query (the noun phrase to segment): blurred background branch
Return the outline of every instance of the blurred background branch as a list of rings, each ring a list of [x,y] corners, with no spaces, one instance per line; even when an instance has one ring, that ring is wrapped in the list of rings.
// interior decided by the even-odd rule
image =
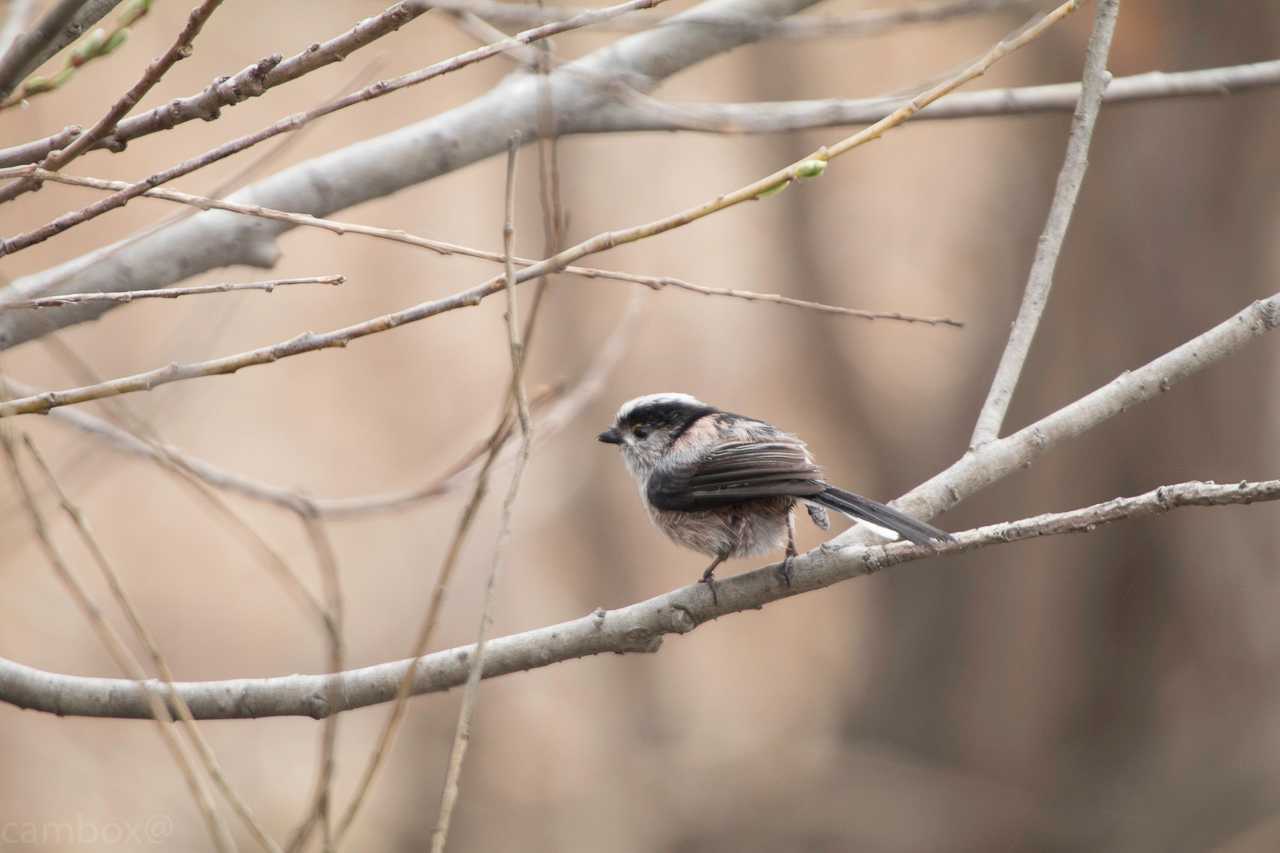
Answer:
[[[58,0],[29,30],[13,40],[0,58],[0,102],[8,97],[21,81],[42,64],[84,34],[86,30],[110,12],[122,0]],[[9,13],[21,18],[23,14],[23,4],[14,4]],[[129,0],[134,3],[147,3],[149,0]]]

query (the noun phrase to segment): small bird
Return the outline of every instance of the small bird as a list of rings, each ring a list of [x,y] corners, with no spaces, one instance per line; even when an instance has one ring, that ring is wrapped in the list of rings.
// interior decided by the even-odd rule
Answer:
[[[905,538],[916,544],[954,540],[951,535],[885,505],[827,484],[802,440],[763,421],[721,410],[684,393],[659,393],[639,397],[622,404],[611,427],[598,435],[599,441],[620,446],[625,464],[635,480],[642,500],[654,524],[676,543],[714,558],[701,577],[718,603],[714,582],[714,570],[727,558],[760,555],[786,546],[781,576],[790,586],[792,561],[797,554],[793,509],[802,502],[812,521],[824,530],[829,528],[828,509],[844,514],[889,539]]]

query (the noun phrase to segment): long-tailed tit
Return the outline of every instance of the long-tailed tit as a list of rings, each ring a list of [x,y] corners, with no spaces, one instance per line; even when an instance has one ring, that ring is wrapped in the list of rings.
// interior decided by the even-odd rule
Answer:
[[[877,502],[827,484],[802,440],[761,420],[723,411],[680,392],[641,396],[622,405],[612,426],[598,436],[599,441],[620,446],[626,465],[638,485],[642,501],[655,525],[678,544],[714,557],[702,576],[714,595],[713,572],[727,558],[760,555],[785,546],[782,576],[790,585],[791,563],[796,554],[793,509],[802,502],[813,522],[823,529],[829,528],[828,509],[844,514],[889,539],[905,538],[917,544],[953,540],[952,535]]]

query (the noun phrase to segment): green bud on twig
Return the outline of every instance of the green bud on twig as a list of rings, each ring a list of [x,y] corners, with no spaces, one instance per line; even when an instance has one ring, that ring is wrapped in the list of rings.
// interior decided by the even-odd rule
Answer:
[[[755,196],[757,200],[767,198],[778,194],[785,190],[792,182],[789,178],[774,186],[766,189],[762,191]]]
[[[827,166],[827,161],[823,160],[812,159],[804,161],[797,165],[796,170],[797,177],[801,179],[808,179],[817,177],[823,174]]]
[[[120,29],[112,35],[103,47],[101,51],[103,55],[109,54],[126,42],[129,36],[129,29]]]
[[[97,28],[81,41],[73,50],[70,59],[70,64],[74,66],[80,65],[100,54],[107,39],[105,29]]]
[[[132,0],[124,9],[119,19],[120,26],[124,27],[134,23],[146,14],[150,10],[151,0]]]
[[[29,95],[36,94],[52,90],[55,86],[53,80],[45,76],[37,75],[29,78],[23,86],[23,95]]]

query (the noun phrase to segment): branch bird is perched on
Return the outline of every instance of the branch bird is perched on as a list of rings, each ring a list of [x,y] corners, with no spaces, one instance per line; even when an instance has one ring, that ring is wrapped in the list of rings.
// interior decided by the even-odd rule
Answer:
[[[792,559],[797,555],[793,511],[798,502],[803,503],[812,521],[823,529],[829,528],[828,508],[844,514],[889,539],[905,538],[917,544],[953,540],[951,535],[882,504],[827,484],[802,440],[763,421],[717,409],[684,393],[661,393],[639,397],[621,405],[612,426],[597,437],[599,441],[620,446],[626,466],[637,483],[644,504],[656,526],[677,543],[715,558],[701,577],[714,595],[713,572],[727,558],[760,555],[784,546],[783,579],[790,585]]]

